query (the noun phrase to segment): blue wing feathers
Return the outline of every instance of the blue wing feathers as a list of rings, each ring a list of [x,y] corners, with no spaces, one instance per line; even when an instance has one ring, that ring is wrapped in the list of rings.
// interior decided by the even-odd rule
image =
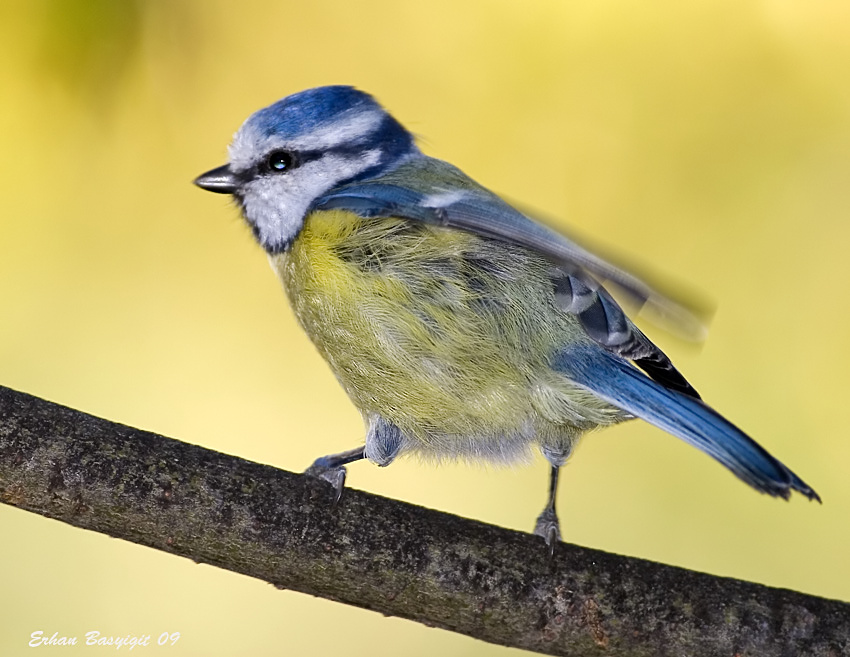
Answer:
[[[666,388],[644,375],[622,358],[591,345],[582,345],[569,348],[559,353],[553,361],[553,368],[618,407],[678,437],[716,459],[741,479],[761,492],[788,499],[791,490],[796,490],[810,499],[821,500],[814,490],[743,432],[701,401]]]
[[[479,186],[449,164],[423,156],[405,164],[389,174],[375,178],[354,181],[334,188],[314,201],[310,210],[346,209],[365,217],[394,216],[436,225],[451,227],[519,245],[537,252],[555,262],[566,271],[581,276],[588,273],[594,280],[611,282],[638,307],[645,308],[658,319],[692,337],[698,338],[704,334],[703,322],[690,307],[661,294],[639,279],[596,256],[558,233],[526,216],[489,191]]]

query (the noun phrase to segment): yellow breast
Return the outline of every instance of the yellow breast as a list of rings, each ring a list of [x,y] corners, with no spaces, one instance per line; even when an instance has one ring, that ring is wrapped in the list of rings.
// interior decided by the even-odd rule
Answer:
[[[548,358],[569,333],[576,330],[574,319],[554,309],[548,262],[522,249],[463,232],[393,218],[363,219],[347,211],[312,212],[290,250],[271,259],[284,285],[297,318],[362,413],[378,413],[424,445],[462,440],[504,442],[510,437],[528,440],[542,429],[538,398],[552,396]]]

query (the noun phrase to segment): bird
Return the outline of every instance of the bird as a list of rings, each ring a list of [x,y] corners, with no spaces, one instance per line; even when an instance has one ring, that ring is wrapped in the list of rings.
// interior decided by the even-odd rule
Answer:
[[[734,424],[712,409],[665,355],[628,316],[605,285],[635,302],[681,322],[697,321],[692,311],[520,210],[449,163],[423,154],[411,133],[369,94],[348,85],[331,85],[299,91],[253,113],[236,132],[228,150],[228,162],[199,176],[194,183],[206,191],[231,195],[283,285],[296,318],[363,417],[366,440],[351,450],[318,458],[306,471],[331,483],[337,502],[345,484],[347,464],[363,459],[384,467],[402,455],[417,454],[428,458],[513,463],[537,447],[549,464],[548,498],[533,527],[552,551],[562,534],[555,506],[559,473],[584,433],[639,417],[709,455],[758,492],[787,499],[793,490],[812,500],[821,500],[813,489]]]

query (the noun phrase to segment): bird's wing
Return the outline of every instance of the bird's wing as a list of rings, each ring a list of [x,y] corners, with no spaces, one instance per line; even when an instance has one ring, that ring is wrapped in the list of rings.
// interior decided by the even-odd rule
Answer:
[[[648,305],[657,313],[695,333],[703,324],[691,309],[661,294],[639,279],[607,262],[554,231],[529,218],[489,191],[473,182],[455,167],[431,158],[424,158],[403,166],[391,174],[338,187],[316,200],[311,210],[345,209],[364,217],[398,217],[467,231],[527,248],[539,253],[553,262],[552,279],[556,294],[556,300],[563,309],[577,315],[589,336],[609,351],[632,360],[661,384],[697,398],[698,394],[674,367],[667,357],[630,321],[617,303],[597,280],[611,281],[640,306]]]
[[[653,379],[667,388],[697,399],[701,396],[674,366],[666,354],[646,337],[628,317],[604,287],[600,286],[589,276],[556,269],[551,278],[554,288],[556,305],[561,308],[576,315],[585,331],[595,342],[610,352],[633,361]]]
[[[344,208],[366,217],[397,216],[432,224],[456,228],[523,246],[542,254],[570,273],[586,272],[598,280],[611,283],[639,308],[645,308],[658,318],[680,329],[685,335],[703,339],[706,325],[696,310],[661,293],[640,279],[597,256],[559,233],[528,217],[451,165],[436,159],[423,157],[404,165],[387,175],[334,188],[315,202],[312,209]]]

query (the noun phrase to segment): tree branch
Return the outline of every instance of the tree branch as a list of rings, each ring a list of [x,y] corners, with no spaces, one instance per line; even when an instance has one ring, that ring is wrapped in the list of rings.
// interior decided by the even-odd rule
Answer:
[[[540,538],[349,489],[337,507],[331,507],[331,488],[321,481],[229,456],[98,418],[0,386],[0,501],[47,517],[265,580],[280,588],[291,589],[458,632],[493,643],[552,654],[577,656],[686,655],[831,656],[850,654],[850,604],[686,570],[560,543],[551,562]]]

